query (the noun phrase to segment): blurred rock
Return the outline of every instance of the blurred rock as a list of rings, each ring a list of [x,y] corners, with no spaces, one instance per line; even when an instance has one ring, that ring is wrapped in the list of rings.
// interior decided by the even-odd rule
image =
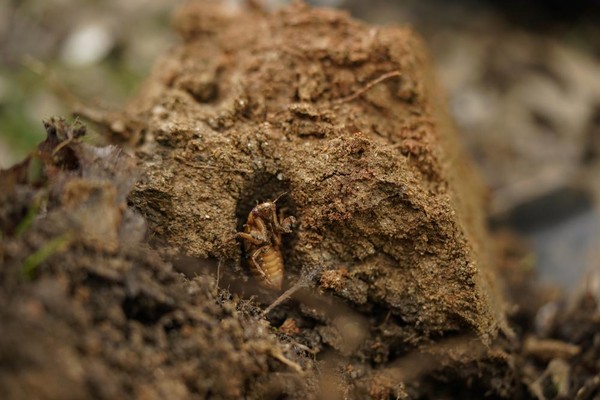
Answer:
[[[115,41],[114,37],[108,27],[102,24],[96,23],[89,23],[74,30],[66,39],[61,50],[61,60],[72,67],[80,67],[90,65],[98,62],[108,55],[114,45]]]

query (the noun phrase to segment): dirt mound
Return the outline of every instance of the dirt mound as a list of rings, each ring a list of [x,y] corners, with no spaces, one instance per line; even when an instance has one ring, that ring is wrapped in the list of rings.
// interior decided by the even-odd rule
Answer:
[[[315,10],[299,4],[270,15],[255,9],[233,14],[194,2],[178,12],[175,23],[185,42],[163,58],[128,112],[138,120],[146,120],[138,155],[148,167],[130,199],[148,220],[156,236],[190,257],[222,259],[225,272],[233,271],[244,279],[239,244],[231,240],[256,202],[271,200],[286,191],[280,205],[300,221],[296,234],[283,245],[287,282],[294,282],[303,270],[326,269],[319,286],[347,301],[356,311],[383,319],[389,312],[403,329],[416,329],[418,340],[450,332],[474,330],[487,341],[503,321],[503,310],[493,284],[493,267],[486,255],[481,187],[456,143],[454,133],[444,114],[443,95],[436,89],[421,43],[409,29],[374,28],[352,20],[343,13],[330,10]]]

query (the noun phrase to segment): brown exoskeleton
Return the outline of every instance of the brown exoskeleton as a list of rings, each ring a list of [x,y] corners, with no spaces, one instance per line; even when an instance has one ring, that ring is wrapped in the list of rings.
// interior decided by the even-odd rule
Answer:
[[[237,232],[236,237],[243,239],[244,250],[251,270],[258,280],[260,284],[266,288],[280,290],[282,286],[284,266],[281,252],[282,234],[291,232],[296,223],[296,219],[292,216],[284,218],[281,209],[278,216],[276,209],[276,202],[283,194],[275,200],[259,204],[252,209],[244,226],[244,232]]]

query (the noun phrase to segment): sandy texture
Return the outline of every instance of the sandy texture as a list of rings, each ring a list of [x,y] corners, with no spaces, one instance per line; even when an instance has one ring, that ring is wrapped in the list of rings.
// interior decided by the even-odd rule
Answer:
[[[231,239],[256,201],[270,200],[287,191],[280,204],[299,219],[299,227],[284,247],[287,281],[294,282],[302,270],[327,269],[320,281],[321,288],[346,300],[352,308],[368,315],[393,315],[401,325],[417,330],[421,339],[451,331],[475,330],[485,341],[494,336],[504,313],[494,285],[493,267],[486,255],[481,186],[455,142],[454,132],[444,113],[444,95],[437,90],[420,40],[408,29],[370,27],[350,19],[342,12],[312,9],[297,4],[269,16],[256,9],[237,14],[193,3],[179,11],[174,22],[185,42],[162,59],[137,99],[130,105],[130,114],[146,121],[139,155],[149,167],[130,199],[149,220],[155,235],[189,256],[224,260],[226,269],[244,277],[238,244]]]

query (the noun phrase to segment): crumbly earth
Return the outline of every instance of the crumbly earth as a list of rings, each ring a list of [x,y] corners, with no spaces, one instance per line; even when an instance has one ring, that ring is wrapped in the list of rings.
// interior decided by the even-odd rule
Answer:
[[[524,398],[553,391],[559,396],[584,386],[594,395],[593,356],[598,351],[581,352],[580,342],[594,342],[595,320],[579,321],[576,339],[559,327],[572,317],[558,308],[541,331],[526,341],[509,329],[496,268],[534,295],[518,273],[523,264],[510,245],[498,253],[484,227],[484,191],[458,144],[420,42],[409,29],[368,27],[335,10],[315,10],[298,3],[270,15],[257,8],[233,12],[204,3],[191,3],[179,11],[174,22],[184,41],[161,60],[143,88],[122,114],[111,114],[107,128],[135,149],[136,159],[115,147],[97,148],[81,142],[85,128],[54,119],[46,124],[48,138],[27,161],[0,175],[0,225],[2,236],[0,251],[0,387],[7,398],[252,398],[480,398],[483,393],[500,398]],[[292,235],[284,236],[286,287],[300,288],[265,314],[263,310],[281,294],[259,287],[249,273],[236,235],[256,201],[272,200],[284,192],[277,206],[300,222]],[[585,353],[589,364],[579,364],[577,387],[555,382]],[[524,301],[529,307],[514,315],[530,320],[539,307]],[[513,320],[514,326],[534,332],[530,325]]]
[[[374,326],[385,320],[405,335],[414,337],[412,345],[446,334],[474,331],[486,343],[495,336],[505,316],[494,278],[494,267],[488,258],[483,219],[483,189],[455,140],[455,134],[444,112],[444,98],[430,73],[428,59],[418,38],[409,29],[372,27],[354,21],[340,11],[312,9],[299,3],[270,15],[256,9],[234,14],[195,2],[178,12],[174,23],[185,42],[163,58],[128,111],[132,121],[144,121],[139,136],[138,156],[148,167],[129,199],[148,220],[156,239],[191,257],[219,259],[223,264],[223,272],[247,280],[238,243],[232,239],[256,202],[271,200],[286,192],[278,204],[300,221],[294,235],[286,240],[284,251],[287,282],[294,283],[304,271],[325,270],[318,287],[344,301],[359,314],[372,316]],[[361,333],[369,337],[367,347],[381,347],[381,330]],[[395,350],[385,349],[383,355],[364,349],[365,357],[389,360]]]
[[[0,300],[3,306],[0,310],[0,386],[5,399],[141,398],[146,399],[175,398],[263,398],[273,390],[292,398],[304,398],[298,388],[311,392],[311,373],[298,373],[311,359],[303,357],[299,364],[292,360],[303,350],[294,349],[289,340],[278,340],[267,321],[256,317],[256,307],[217,288],[214,277],[202,276],[187,279],[145,244],[146,225],[142,217],[126,207],[126,196],[136,178],[135,160],[115,147],[99,148],[69,140],[86,130],[80,126],[70,126],[61,119],[47,122],[48,138],[32,156],[22,164],[0,175],[4,191],[0,197],[0,226],[5,236],[0,253],[2,260]]]

